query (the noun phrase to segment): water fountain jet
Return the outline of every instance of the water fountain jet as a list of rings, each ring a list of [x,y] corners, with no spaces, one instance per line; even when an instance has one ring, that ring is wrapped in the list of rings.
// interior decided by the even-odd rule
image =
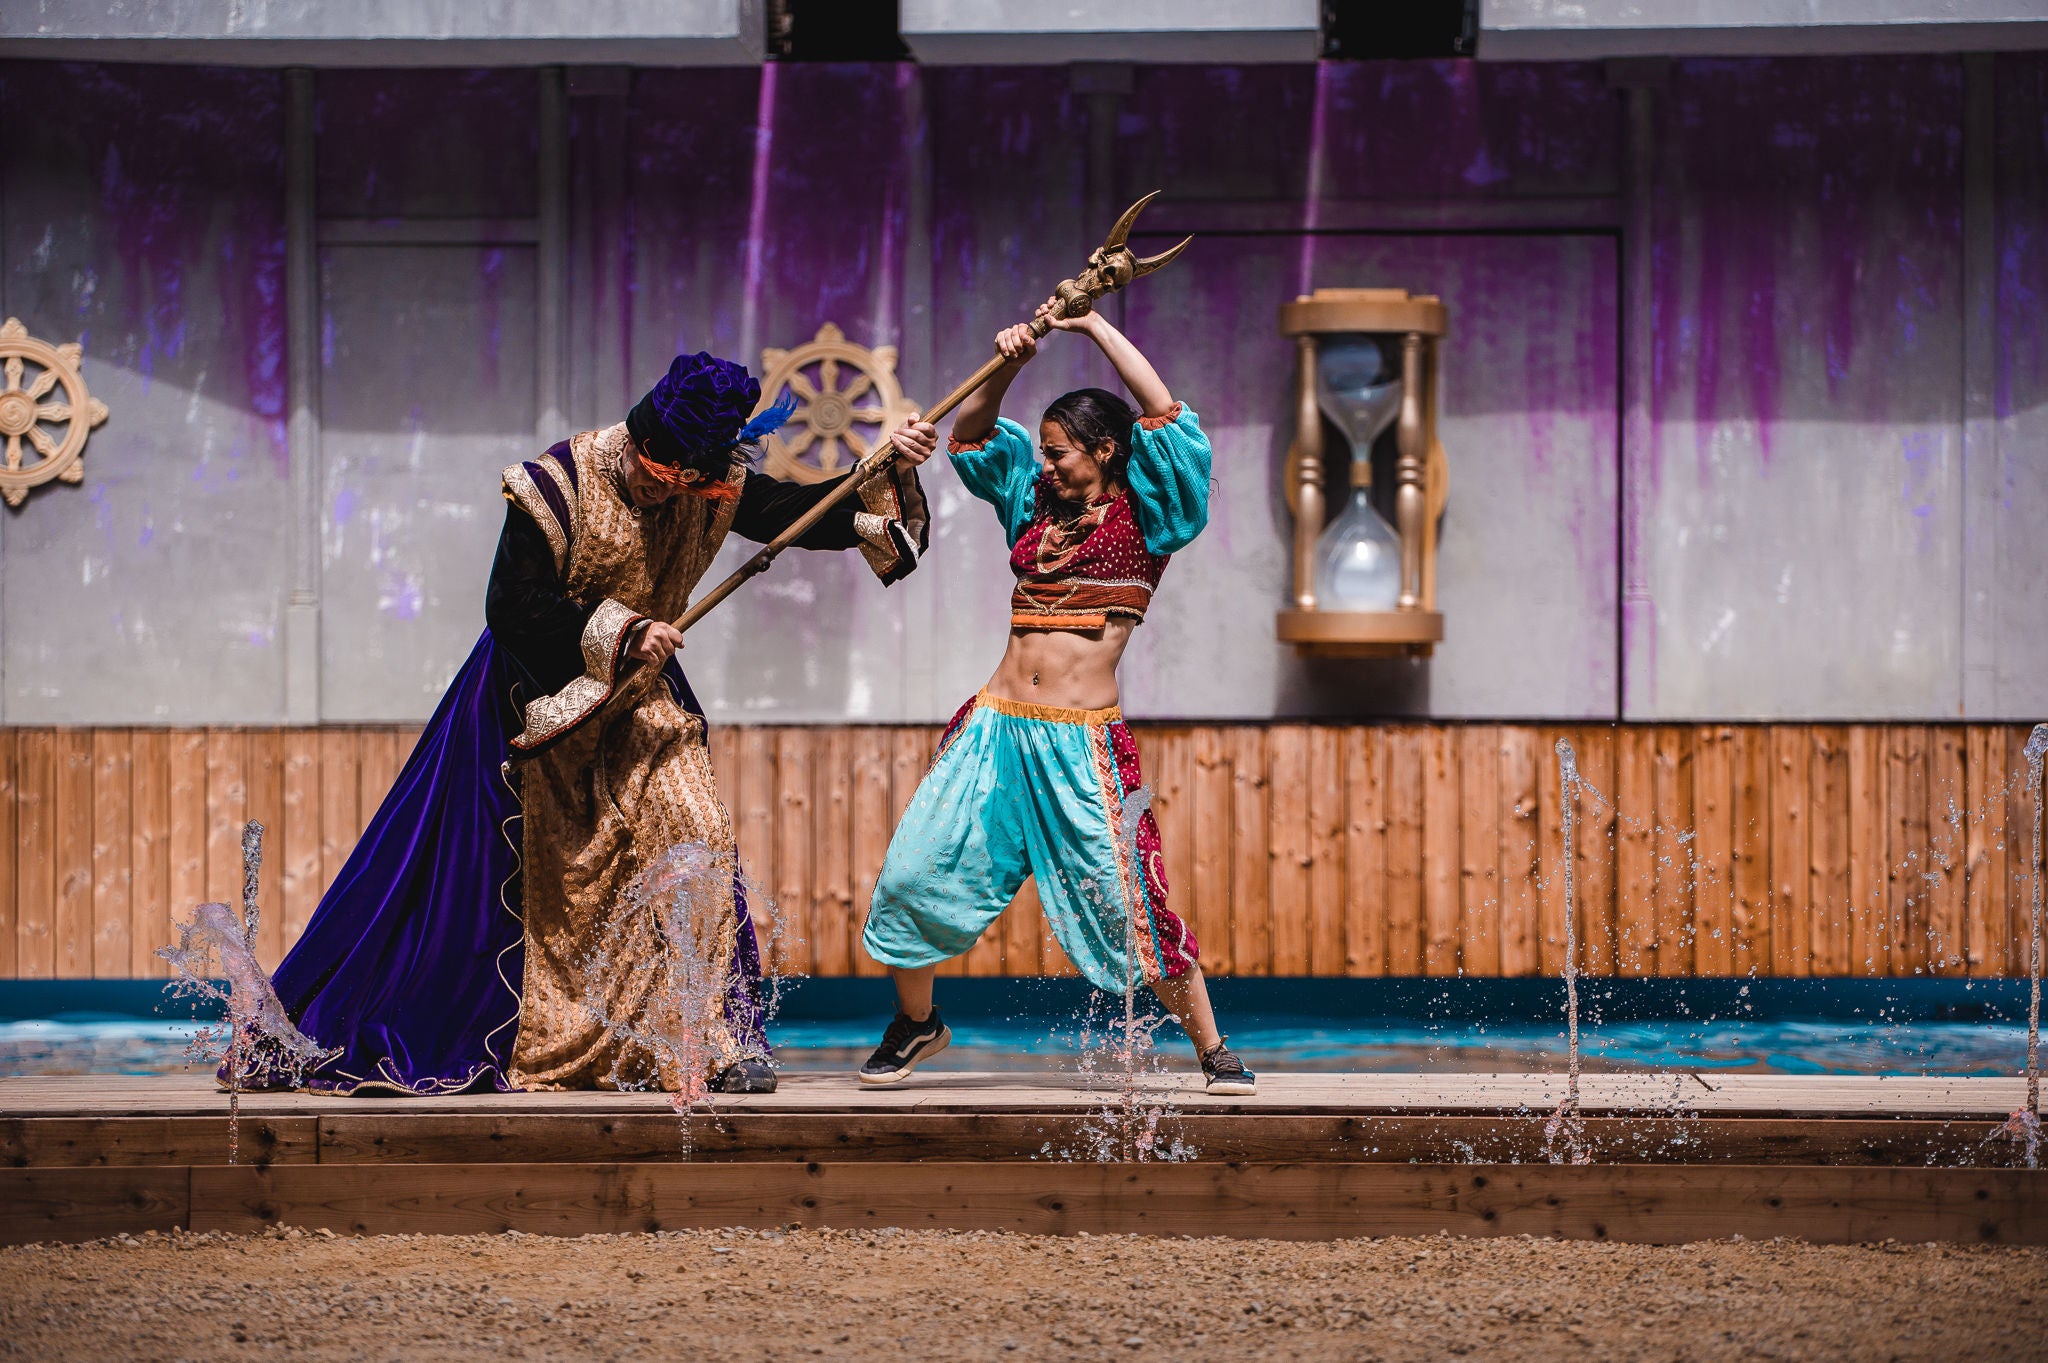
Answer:
[[[1140,1012],[1137,1000],[1142,981],[1139,965],[1138,923],[1127,907],[1115,911],[1122,921],[1126,960],[1119,1016],[1110,1019],[1099,1044],[1092,1045],[1088,1026],[1084,1023],[1082,1073],[1092,1077],[1096,1055],[1105,1054],[1113,1067],[1115,1091],[1080,1127],[1083,1151],[1098,1162],[1176,1161],[1193,1157],[1194,1152],[1181,1138],[1167,1139],[1161,1126],[1176,1114],[1171,1105],[1143,1082],[1158,1069],[1146,1064],[1157,1029],[1168,1020],[1162,1015]],[[1152,804],[1151,788],[1142,786],[1124,796],[1120,808],[1122,861],[1141,877],[1143,861],[1136,843],[1140,823]],[[1121,887],[1105,901],[1121,905],[1127,904],[1128,896]]]
[[[746,896],[735,876],[733,857],[692,841],[677,844],[650,861],[598,926],[592,951],[579,965],[581,1004],[619,1046],[607,1079],[622,1090],[646,1087],[650,1079],[666,1091],[680,1123],[685,1158],[693,1148],[692,1115],[699,1110],[715,1111],[710,1076],[741,1059],[767,1059],[746,1050],[729,1015],[734,994],[746,987],[735,969]]]
[[[254,950],[260,914],[257,898],[263,826],[253,820],[245,825],[242,842],[244,865],[243,910],[239,918],[227,903],[198,904],[189,920],[178,924],[179,941],[153,953],[169,963],[174,973],[170,996],[214,1000],[222,1006],[224,1028],[206,1027],[195,1034],[189,1050],[194,1059],[220,1062],[219,1072],[229,1092],[228,1163],[238,1162],[240,1095],[259,1066],[269,1084],[294,1082],[308,1070],[340,1053],[340,1048],[324,1048],[300,1031],[287,1014]],[[216,982],[225,979],[226,991]]]
[[[1543,1151],[1551,1163],[1585,1164],[1591,1161],[1580,1103],[1579,1006],[1577,983],[1576,901],[1574,871],[1577,803],[1581,782],[1574,751],[1567,740],[1560,738],[1556,744],[1561,779],[1562,847],[1566,935],[1565,975],[1568,1031],[1567,1094],[1545,1123]]]

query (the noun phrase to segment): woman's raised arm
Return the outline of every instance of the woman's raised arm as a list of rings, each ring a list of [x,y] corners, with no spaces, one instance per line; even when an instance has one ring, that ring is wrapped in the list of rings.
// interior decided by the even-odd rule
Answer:
[[[984,439],[994,430],[1002,399],[1018,372],[1036,353],[1037,339],[1027,324],[1004,329],[996,338],[997,349],[1007,361],[995,374],[960,403],[954,419],[951,437],[964,444],[973,444]]]

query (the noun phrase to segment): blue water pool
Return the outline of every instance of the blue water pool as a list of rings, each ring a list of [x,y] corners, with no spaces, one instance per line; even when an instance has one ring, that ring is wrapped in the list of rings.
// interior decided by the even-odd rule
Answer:
[[[1777,1073],[2005,1075],[2024,1068],[2026,995],[2024,981],[1595,981],[1584,984],[1580,1044],[1589,1071],[1702,1070]],[[1350,981],[1218,980],[1213,995],[1232,1044],[1256,1068],[1268,1071],[1536,1071],[1564,1068],[1566,1043],[1559,986],[1538,980]],[[188,1003],[167,1001],[148,983],[0,985],[0,1076],[177,1073],[187,1068],[187,1048],[200,1025]],[[1073,980],[941,980],[940,999],[956,1037],[931,1068],[957,1070],[1044,1070],[1076,1067],[1101,1035],[1108,1002]],[[846,1069],[858,1064],[875,1042],[890,1006],[887,983],[870,980],[797,981],[782,991],[772,1032],[782,1065],[791,1070]],[[1176,1067],[1185,1059],[1186,1039],[1170,1024],[1157,1034],[1160,1051]]]

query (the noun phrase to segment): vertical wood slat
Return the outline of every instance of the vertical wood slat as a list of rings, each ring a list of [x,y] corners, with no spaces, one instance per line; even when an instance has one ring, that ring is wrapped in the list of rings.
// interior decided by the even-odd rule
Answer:
[[[1511,725],[1500,728],[1497,823],[1500,837],[1500,873],[1498,897],[1500,972],[1506,976],[1534,975],[1541,966],[1539,905],[1540,895],[1537,837],[1538,805],[1537,763],[1541,760],[1536,732],[1528,726]]]
[[[1774,725],[1770,729],[1771,891],[1769,973],[1778,976],[1797,976],[1811,973],[1810,940],[1809,772],[1810,754],[1807,736],[1798,726]]]
[[[1237,973],[1231,932],[1232,832],[1232,758],[1224,733],[1212,725],[1197,729],[1194,741],[1194,806],[1195,840],[1192,892],[1182,900],[1191,912],[1190,923],[1206,960],[1205,970],[1224,975]]]
[[[1566,897],[1564,825],[1565,798],[1557,743],[1562,740],[1577,746],[1578,735],[1568,730],[1546,727],[1538,729],[1535,762],[1537,778],[1537,860],[1538,894],[1536,910],[1537,974],[1561,977],[1567,962],[1572,907]],[[1575,839],[1583,843],[1585,819],[1597,803],[1582,793],[1573,806]],[[1612,785],[1605,792],[1613,799]]]
[[[894,825],[891,806],[891,740],[888,730],[868,725],[856,731],[853,744],[854,784],[851,817],[851,849],[854,904],[849,925],[853,939],[851,946],[851,974],[869,976],[886,973],[859,945]]]
[[[1380,976],[1388,973],[1386,962],[1386,748],[1384,730],[1355,726],[1344,730],[1342,748],[1345,790],[1344,859],[1344,973],[1354,976]]]
[[[1931,974],[1961,974],[1965,964],[1965,811],[1967,796],[1964,767],[1964,735],[1959,725],[1934,726],[1929,733],[1929,795],[1926,893],[1928,898],[1927,965]]]
[[[1385,876],[1385,973],[1399,977],[1424,974],[1424,886],[1423,882],[1425,729],[1405,724],[1387,730]]]
[[[1995,726],[1973,725],[1966,730],[1965,926],[1966,968],[1973,977],[1994,977],[2004,972],[2008,958],[2008,925],[2005,910],[2007,861],[2004,786],[2004,733]]]
[[[852,736],[845,727],[835,727],[812,733],[816,801],[812,824],[813,850],[813,947],[811,973],[842,975],[851,973],[853,894],[851,854],[852,784]]]
[[[1333,726],[1319,725],[1309,732],[1309,872],[1308,885],[1310,925],[1308,972],[1318,976],[1340,976],[1346,973],[1345,948],[1345,870],[1344,859],[1346,819],[1343,731]]]
[[[207,847],[206,800],[206,734],[200,730],[172,730],[169,737],[168,798],[170,813],[169,863],[169,916],[172,923],[188,920],[195,906],[207,899],[206,860]]]
[[[52,914],[54,952],[53,973],[60,978],[90,978],[93,973],[94,908],[93,883],[94,752],[91,730],[59,729],[56,735],[53,799],[55,898]]]
[[[323,729],[320,734],[319,752],[320,842],[320,883],[323,890],[332,884],[355,845],[360,827],[359,808],[358,734],[352,730]]]
[[[1771,856],[1770,733],[1764,726],[1745,725],[1734,729],[1731,753],[1731,824],[1733,829],[1731,971],[1738,976],[1770,973]]]
[[[279,826],[270,839],[280,868],[278,913],[285,951],[296,944],[311,919],[326,888],[322,840],[322,785],[319,734],[296,728],[282,734]],[[499,838],[499,830],[492,829],[489,836]]]
[[[133,768],[133,736],[126,729],[98,729],[90,734],[93,756],[91,889],[93,909],[90,974],[98,978],[127,978],[132,964],[134,923]]]
[[[1457,730],[1436,724],[1427,729],[1424,742],[1423,869],[1424,972],[1431,975],[1455,975],[1459,966],[1459,830],[1460,804]]]
[[[248,795],[246,772],[248,733],[239,729],[211,728],[206,731],[205,846],[205,900],[227,904],[239,911],[243,878],[241,846],[242,828],[247,815]],[[343,842],[343,856],[360,831],[360,824],[349,830]]]
[[[1733,969],[1733,861],[1734,847],[1732,775],[1733,730],[1724,724],[1698,727],[1693,736],[1694,902],[1694,970],[1703,975],[1727,976]]]
[[[1676,726],[1661,726],[1655,733],[1653,749],[1653,843],[1655,851],[1655,974],[1666,977],[1690,976],[1694,969],[1694,935],[1695,873],[1691,835],[1695,831],[1694,774],[1689,730]]]
[[[1809,733],[1809,885],[1810,961],[1812,974],[1834,976],[1848,973],[1852,957],[1850,935],[1852,809],[1848,729],[1840,726],[1814,726]]]
[[[2008,873],[2009,971],[2027,975],[2032,969],[2032,899],[2036,875],[2048,875],[2048,870],[2039,865],[2042,853],[2035,840],[2036,809],[2043,794],[2032,782],[2024,752],[2030,729],[2015,724],[2006,730],[2006,836]]]
[[[247,753],[247,818],[263,824],[258,885],[259,922],[256,949],[259,962],[273,971],[281,960],[285,945],[283,906],[285,771],[287,759],[284,735],[274,728],[249,731]]]
[[[1232,833],[1231,910],[1232,957],[1237,975],[1271,974],[1272,908],[1270,893],[1270,812],[1264,731],[1251,726],[1234,726],[1229,730],[1232,782]]]
[[[1309,888],[1311,869],[1310,834],[1309,731],[1304,725],[1275,725],[1264,733],[1270,815],[1268,820],[1269,876],[1267,892],[1270,915],[1269,973],[1287,976],[1308,974],[1312,932],[1309,918],[1316,910]]]
[[[1617,778],[1612,796],[1617,810],[1616,851],[1617,902],[1617,973],[1629,977],[1655,974],[1658,949],[1656,838],[1656,732],[1647,728],[1628,728],[1619,733]]]
[[[1616,788],[1618,754],[1614,729],[1579,729],[1573,737],[1580,755],[1580,769],[1585,779],[1608,798],[1590,800],[1581,805],[1576,857],[1577,926],[1582,945],[1580,964],[1585,971],[1604,975],[1613,973],[1618,956],[1618,912],[1616,896],[1615,848],[1618,818],[1611,794]]]
[[[50,928],[50,974],[58,978],[89,978],[92,974],[93,900],[92,884],[93,756],[91,731],[65,728],[54,731],[49,792],[50,853],[53,887],[48,913]]]
[[[359,731],[359,805],[358,837],[378,812],[394,786],[405,750],[401,748],[401,740],[397,729],[378,727]]]
[[[172,809],[169,796],[170,733],[160,729],[139,729],[132,736],[130,769],[131,897],[130,953],[126,973],[131,979],[159,976],[169,966],[153,953],[171,942],[170,860]]]
[[[818,930],[812,902],[814,849],[810,832],[814,805],[811,730],[783,726],[775,732],[777,777],[775,824],[774,893],[781,916],[780,956],[783,973],[813,973]]]
[[[51,978],[55,971],[54,913],[57,883],[55,845],[56,734],[50,729],[25,729],[18,732],[17,762],[16,969],[21,979]]]
[[[1500,881],[1501,852],[1500,801],[1501,731],[1497,726],[1473,723],[1458,730],[1459,798],[1458,832],[1460,861],[1458,967],[1461,974],[1491,977],[1501,974],[1501,910]]]
[[[1885,730],[1874,726],[1851,726],[1847,739],[1849,893],[1848,970],[1851,975],[1884,976],[1891,974],[1891,935],[1889,917],[1890,879],[1888,873],[1889,838],[1887,816],[1888,745]]]
[[[17,842],[16,817],[19,794],[17,763],[18,735],[14,729],[0,728],[0,979],[17,976],[17,924],[20,889],[17,876],[19,849]]]
[[[1927,812],[1928,808],[1927,731],[1923,725],[1903,725],[1891,729],[1888,765],[1889,843],[1887,858],[1890,889],[1887,918],[1892,934],[1892,974],[1903,977],[1923,973],[1927,966]]]

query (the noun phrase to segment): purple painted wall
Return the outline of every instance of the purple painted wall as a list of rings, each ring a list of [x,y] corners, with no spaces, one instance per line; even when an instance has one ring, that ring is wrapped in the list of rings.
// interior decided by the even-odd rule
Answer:
[[[1648,717],[1717,712],[1762,718],[1781,705],[1818,716],[1959,715],[1963,632],[1957,603],[1962,544],[1963,82],[1960,60],[1874,59],[1692,63],[1677,68],[1660,120],[1652,206],[1651,443],[1631,453],[1630,568],[1651,587],[1647,602],[1628,620],[1628,710]],[[1745,697],[1735,687],[1759,667],[1783,674],[1769,691]]]
[[[2048,648],[2034,627],[2048,564],[2036,527],[2048,513],[2048,342],[2040,320],[2048,279],[2048,58],[1681,62],[1651,100],[1650,180],[1633,185],[1624,98],[1595,67],[1416,63],[1136,70],[1128,93],[1080,92],[1063,70],[858,66],[570,73],[566,360],[572,425],[609,423],[678,349],[792,347],[832,320],[859,344],[898,346],[905,391],[927,401],[983,358],[991,335],[1073,270],[1125,201],[1164,187],[1154,226],[1197,231],[1197,247],[1115,306],[1217,441],[1216,528],[1177,560],[1125,672],[1132,707],[1162,718],[1404,713],[1533,717],[2017,716],[2048,708]],[[0,84],[0,308],[49,338],[85,340],[88,378],[114,415],[91,441],[85,487],[47,489],[0,522],[0,721],[277,720],[286,690],[276,635],[291,576],[285,389],[282,78],[264,73],[5,63]],[[321,690],[328,719],[419,718],[470,642],[498,517],[495,470],[537,443],[541,93],[535,72],[349,72],[319,76],[317,208],[359,236],[322,246]],[[1440,578],[1450,637],[1428,664],[1303,665],[1272,641],[1268,620],[1285,592],[1289,348],[1273,327],[1278,303],[1322,284],[1439,291],[1452,310],[1442,409],[1452,480]],[[936,470],[934,552],[924,572],[883,594],[855,561],[792,555],[692,636],[698,690],[722,717],[938,719],[985,678],[1000,649],[1007,570],[992,515]],[[1013,393],[1013,415],[1109,373],[1082,344],[1054,342]],[[360,222],[447,223],[512,240],[363,245]],[[1627,438],[1621,418],[1639,373],[1648,420]],[[1623,287],[1636,248],[1649,251],[1649,288]]]
[[[0,76],[0,314],[19,317],[42,340],[83,342],[87,385],[114,413],[88,442],[83,485],[40,488],[18,512],[0,512],[0,689],[8,722],[81,722],[274,715],[283,685],[278,639],[288,567],[279,532],[288,525],[281,78],[264,72],[5,63]]]

